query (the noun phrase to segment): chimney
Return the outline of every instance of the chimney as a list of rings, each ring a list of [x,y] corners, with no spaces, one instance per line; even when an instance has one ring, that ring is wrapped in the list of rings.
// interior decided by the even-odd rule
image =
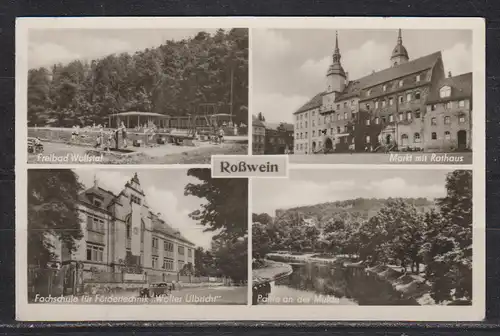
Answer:
[[[451,78],[452,76],[452,74],[450,70],[448,73],[448,78]]]

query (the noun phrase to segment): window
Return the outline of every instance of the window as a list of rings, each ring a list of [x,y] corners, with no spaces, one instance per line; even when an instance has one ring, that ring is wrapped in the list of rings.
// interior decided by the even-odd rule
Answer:
[[[386,100],[383,100],[382,103],[382,107],[385,107],[386,105]]]
[[[354,100],[351,100],[351,106],[355,105],[354,104]]]
[[[408,135],[406,134],[402,134],[401,137],[403,143],[406,139],[407,142],[408,139]]]
[[[365,125],[369,126],[370,124],[370,119],[366,119],[365,121]]]
[[[437,121],[435,117],[431,118],[431,125],[437,125]]]
[[[354,112],[352,112],[352,119],[354,119],[355,120],[357,116],[358,115]]]
[[[330,130],[330,135],[333,135],[334,131],[334,130],[332,127]]]
[[[393,122],[394,120],[394,118],[392,114],[390,115],[389,116],[389,122]]]
[[[158,248],[158,238],[154,237],[152,239],[152,247],[154,248]]]
[[[459,123],[465,123],[465,114],[464,116],[463,114],[459,116]]]
[[[459,101],[459,107],[465,107],[465,102],[466,101],[463,100]]]
[[[437,133],[436,132],[432,132],[431,134],[431,138],[432,140],[436,140],[437,138]]]
[[[431,104],[431,111],[434,111],[436,107],[437,106],[433,104],[432,106]]]
[[[416,78],[416,82],[419,82],[421,80],[421,76],[419,75],[417,75]]]
[[[343,120],[343,115],[339,113],[338,115],[338,119],[341,120]]]
[[[389,98],[389,105],[392,106],[393,104],[393,98],[391,98],[393,97]]]
[[[141,205],[141,199],[138,197],[132,194],[131,197],[131,202],[133,203],[137,203],[135,204]]]
[[[403,113],[399,113],[399,121],[403,121],[404,119],[404,114]]]
[[[183,246],[179,246],[178,249],[179,256],[180,255],[184,255],[185,251],[184,252],[184,248]]]
[[[377,101],[375,101],[375,108],[377,109],[379,106],[379,102]]]
[[[153,256],[152,259],[152,268],[154,269],[158,268],[158,258],[157,256]]]
[[[308,126],[308,122],[306,120],[305,122],[305,128],[309,127]]]
[[[296,136],[297,139],[301,139],[299,137],[299,133],[297,133]]]
[[[370,88],[367,92],[367,95],[370,96],[371,94],[371,90]]]
[[[322,141],[319,141],[318,143],[318,147],[321,147],[322,145]]]
[[[347,102],[344,102],[344,108],[348,107],[347,106]]]
[[[178,263],[178,269],[181,270],[184,266],[185,263],[184,260],[180,260],[179,258]]]
[[[188,257],[190,257],[191,259],[192,255],[192,249],[188,249]]]
[[[341,127],[337,126],[337,133],[339,133],[340,135],[341,131],[340,128]]]
[[[313,129],[312,133],[312,137],[315,137],[315,131]]]
[[[335,105],[337,106],[337,110],[341,109],[340,108],[340,104]]]
[[[370,110],[370,105],[368,103],[365,105],[367,110]]]
[[[93,205],[97,207],[101,207],[102,203],[100,200],[94,198],[93,203]]]
[[[300,133],[300,135],[299,139],[303,139],[303,133]]]
[[[101,246],[92,244],[87,242],[86,250],[87,256],[87,261],[103,262],[103,256],[104,248]]]
[[[126,235],[127,239],[131,239],[131,225],[130,221],[127,221],[126,226]]]
[[[344,126],[344,132],[347,133],[348,131],[348,127],[346,126]]]
[[[446,104],[446,108],[449,109],[453,108],[452,107],[452,102],[447,102]]]
[[[304,145],[304,149],[307,150],[308,149],[308,145],[306,142]]]
[[[416,143],[420,143],[420,135],[419,133],[415,133],[414,136],[414,142]]]
[[[379,123],[379,117],[376,117],[375,120],[375,124],[378,125]]]
[[[344,119],[348,120],[346,119],[348,119],[348,114],[346,111],[344,114]]]
[[[418,119],[420,118],[420,111],[418,108],[415,112],[415,118]]]
[[[407,112],[406,115],[406,117],[408,121],[412,120],[412,113],[411,112]]]
[[[445,86],[440,89],[440,97],[443,98],[450,97],[451,95],[451,87],[447,86]]]
[[[407,101],[411,101],[412,97],[412,94],[411,93],[407,93],[406,97]]]
[[[307,140],[308,136],[308,132],[305,132],[305,137]]]
[[[450,124],[451,122],[451,120],[449,116],[446,116],[444,119],[444,124]]]
[[[387,89],[387,85],[383,85],[383,91],[385,92]]]
[[[399,103],[401,103],[401,105],[404,101],[404,97],[403,96],[399,96],[398,99]]]
[[[451,138],[450,132],[448,131],[446,131],[445,134],[445,138],[446,140],[450,140]]]
[[[173,260],[168,258],[164,258],[163,261],[163,269],[168,270],[174,270],[174,262]]]
[[[368,143],[370,143],[370,137],[368,134],[365,138],[365,142]]]
[[[420,91],[416,91],[415,95],[415,99],[417,99],[417,100],[421,98],[421,96]]]
[[[399,83],[399,87],[402,87],[403,85],[403,80],[400,80]]]
[[[313,111],[312,114],[313,118],[315,115],[315,111]]]
[[[315,120],[313,118],[312,123],[313,128],[315,125]]]
[[[104,219],[99,218],[91,215],[87,215],[87,230],[96,232],[100,233],[104,233]]]
[[[386,117],[382,117],[381,119],[382,123],[385,123],[386,121]]]
[[[174,251],[174,247],[173,243],[168,241],[164,241],[164,251],[174,252],[172,251]]]
[[[296,145],[296,150],[299,150],[299,144]]]

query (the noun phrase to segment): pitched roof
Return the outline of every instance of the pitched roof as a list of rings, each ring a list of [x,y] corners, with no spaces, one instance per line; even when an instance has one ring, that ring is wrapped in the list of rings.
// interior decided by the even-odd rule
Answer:
[[[255,126],[265,127],[265,125],[263,121],[259,120],[256,116],[252,116],[252,125]]]
[[[473,81],[472,72],[467,73],[453,77],[446,78],[437,83],[432,89],[430,93],[428,98],[427,103],[433,103],[450,101],[464,99],[472,97]],[[451,93],[450,97],[442,98],[440,97],[439,92],[443,86],[451,86]]]
[[[386,82],[428,69],[433,67],[437,61],[441,58],[441,51],[433,53],[402,64],[379,71],[353,81],[349,81],[344,90],[341,94],[337,96],[336,101],[342,100],[357,96],[361,90]],[[297,110],[294,114],[306,111],[315,108],[320,107],[322,103],[322,96],[324,92],[318,94]]]
[[[285,131],[292,131],[293,133],[293,128],[294,128],[293,124],[288,123],[274,122],[265,122],[265,125],[267,129],[271,129],[276,130],[281,126],[279,125],[283,125]]]
[[[179,231],[173,228],[173,227],[153,213],[151,213],[152,221],[152,225],[153,231],[156,231],[162,233],[171,237],[176,238],[189,244],[194,245],[193,243],[183,236],[182,235]]]
[[[92,187],[84,191],[79,194],[79,200],[84,203],[93,204],[92,200],[90,199],[90,195],[92,194],[96,195],[102,200],[102,204],[101,208],[107,210],[107,208],[116,197],[113,193],[97,186],[92,186]]]
[[[315,108],[320,107],[322,103],[322,97],[324,92],[321,92],[316,95],[310,100],[305,104],[302,106],[295,112],[293,113],[295,114],[309,110]]]

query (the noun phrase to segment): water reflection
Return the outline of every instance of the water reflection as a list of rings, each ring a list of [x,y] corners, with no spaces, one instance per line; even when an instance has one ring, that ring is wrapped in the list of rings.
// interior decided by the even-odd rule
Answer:
[[[271,283],[270,292],[266,297],[265,293],[261,294],[260,304],[305,304],[314,305],[325,304],[352,305],[356,304],[353,300],[346,297],[344,288],[346,284],[343,278],[340,270],[336,271],[332,266],[308,263],[301,265],[292,265],[293,273],[286,277]]]
[[[286,277],[273,282],[267,287],[254,292],[255,297],[259,304],[299,304],[318,305],[324,304],[333,305],[415,305],[419,304],[412,298],[403,298],[403,295],[395,290],[390,282],[368,273],[363,269],[346,268],[340,265],[306,263],[292,265],[293,273]]]

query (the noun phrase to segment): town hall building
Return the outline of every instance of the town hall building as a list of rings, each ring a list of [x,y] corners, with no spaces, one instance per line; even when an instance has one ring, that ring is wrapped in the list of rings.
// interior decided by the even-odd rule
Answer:
[[[71,254],[62,247],[60,259],[63,263],[70,260],[79,262],[83,264],[84,274],[97,273],[119,274],[124,272],[131,277],[136,274],[142,277],[146,276],[155,276],[160,282],[177,274],[189,263],[194,269],[195,265],[194,249],[195,245],[162,219],[160,213],[156,213],[148,206],[145,193],[141,187],[137,173],[125,185],[123,190],[117,195],[99,186],[96,179],[93,186],[80,194],[78,208],[83,234],[82,240],[77,243],[77,250]]]
[[[388,68],[358,79],[350,80],[342,65],[337,34],[331,66],[327,69],[325,91],[317,94],[294,113],[294,154],[309,154],[329,152],[349,152],[426,151],[441,152],[466,151],[472,149],[472,72],[452,77],[451,73],[446,76],[440,51],[412,60],[403,44],[402,33],[399,29],[396,45],[390,55]]]

